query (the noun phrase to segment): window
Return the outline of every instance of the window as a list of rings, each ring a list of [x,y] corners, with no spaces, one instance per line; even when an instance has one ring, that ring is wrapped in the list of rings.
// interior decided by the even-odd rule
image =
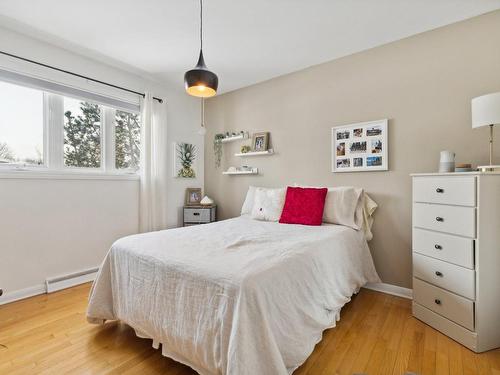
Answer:
[[[37,90],[15,85],[8,83],[0,82],[0,164],[19,164],[35,166],[39,166],[44,164],[44,158],[43,154],[44,148],[44,92]]]
[[[115,153],[116,169],[129,169],[136,170],[139,168],[140,152],[140,118],[139,114],[116,110],[115,113]]]
[[[92,168],[101,168],[101,109],[99,105],[64,97],[64,165],[69,167]]]
[[[124,173],[135,172],[139,169],[140,153],[140,113],[116,108],[80,98],[68,97],[0,81],[0,156],[0,168],[19,167],[27,168],[38,167],[59,171],[88,171],[114,173]]]

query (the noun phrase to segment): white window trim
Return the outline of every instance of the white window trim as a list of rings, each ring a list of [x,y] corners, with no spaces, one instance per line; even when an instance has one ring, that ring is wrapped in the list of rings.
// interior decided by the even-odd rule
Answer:
[[[103,117],[101,121],[102,127],[101,132],[102,130],[101,149],[102,147],[101,158],[101,164],[104,168],[105,173],[120,173],[121,171],[116,169],[115,154],[115,126],[114,122],[116,110],[108,107],[102,107]]]
[[[79,171],[66,171],[44,170],[39,170],[28,168],[17,168],[13,169],[0,169],[0,179],[41,179],[64,180],[137,180],[137,182],[140,178],[138,174],[133,174],[119,173],[115,174],[107,173],[85,172]]]
[[[53,170],[61,170],[64,165],[63,155],[64,153],[64,104],[63,97],[52,94],[46,94],[47,98],[48,115],[47,119],[48,123],[46,126],[47,134],[46,139],[47,143],[45,147],[48,151],[47,168]]]

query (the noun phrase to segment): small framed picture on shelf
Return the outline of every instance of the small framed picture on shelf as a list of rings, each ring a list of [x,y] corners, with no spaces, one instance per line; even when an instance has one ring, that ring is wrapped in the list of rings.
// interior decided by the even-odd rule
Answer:
[[[193,206],[200,205],[200,203],[202,199],[202,192],[201,188],[187,188],[186,191],[186,200],[185,202],[186,206]]]
[[[252,151],[258,152],[259,151],[266,151],[268,150],[269,140],[269,133],[267,132],[258,132],[260,133],[255,133],[253,134],[252,143]]]
[[[332,154],[332,172],[384,171],[388,169],[388,119],[344,125],[332,128],[331,150]]]

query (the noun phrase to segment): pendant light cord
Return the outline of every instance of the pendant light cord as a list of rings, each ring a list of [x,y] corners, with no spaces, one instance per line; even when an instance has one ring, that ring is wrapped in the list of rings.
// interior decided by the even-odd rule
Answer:
[[[200,50],[204,49],[203,48],[203,2],[204,1],[200,0]]]
[[[201,98],[201,126],[204,127],[205,127],[205,98]]]

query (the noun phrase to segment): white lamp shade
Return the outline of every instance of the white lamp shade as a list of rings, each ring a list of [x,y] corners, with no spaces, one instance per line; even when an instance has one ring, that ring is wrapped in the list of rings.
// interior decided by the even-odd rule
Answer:
[[[500,92],[497,92],[477,97],[472,99],[471,103],[472,119],[472,127],[474,128],[496,124],[500,124]]]

